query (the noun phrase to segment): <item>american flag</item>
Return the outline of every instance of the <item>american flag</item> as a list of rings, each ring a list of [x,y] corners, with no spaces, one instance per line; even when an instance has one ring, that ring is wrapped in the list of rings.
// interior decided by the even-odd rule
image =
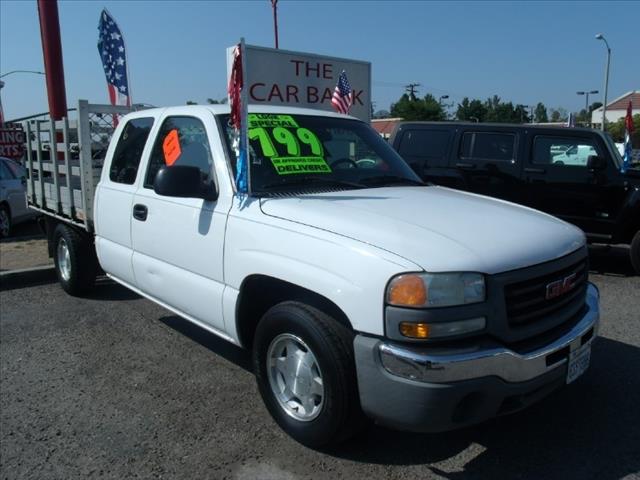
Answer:
[[[110,101],[112,105],[116,105],[131,106],[131,97],[129,88],[125,46],[123,37],[119,28],[112,16],[104,9],[100,16],[98,49],[100,54],[108,87]]]
[[[353,102],[352,90],[344,70],[343,70],[340,75],[336,86],[334,92],[331,103],[335,110],[343,114],[347,114]]]
[[[622,169],[623,173],[628,169],[631,164],[633,150],[631,137],[634,130],[632,111],[633,106],[631,101],[629,101],[625,118],[625,129],[624,148],[623,165]]]

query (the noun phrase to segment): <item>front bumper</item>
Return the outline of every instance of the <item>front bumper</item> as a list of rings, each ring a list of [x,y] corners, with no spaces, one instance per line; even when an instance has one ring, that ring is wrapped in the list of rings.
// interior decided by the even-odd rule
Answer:
[[[586,297],[586,308],[580,319],[566,332],[536,348],[519,352],[495,343],[485,343],[469,348],[453,349],[449,348],[406,346],[387,343],[377,338],[358,335],[354,342],[361,405],[366,414],[383,424],[412,431],[444,431],[479,422],[491,417],[519,410],[538,400],[565,383],[569,354],[584,345],[591,344],[597,335],[599,319],[599,296],[596,286],[589,284]]]

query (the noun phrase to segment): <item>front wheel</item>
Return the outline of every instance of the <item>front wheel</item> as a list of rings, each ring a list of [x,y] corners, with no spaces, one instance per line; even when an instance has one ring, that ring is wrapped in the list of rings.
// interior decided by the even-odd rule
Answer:
[[[634,236],[631,243],[630,248],[630,257],[632,265],[636,273],[640,275],[640,230]]]
[[[319,447],[345,440],[357,432],[365,424],[363,414],[360,408],[353,351],[353,331],[317,309],[298,302],[284,302],[271,308],[259,322],[256,332],[253,355],[254,367],[260,393],[267,408],[274,419],[283,430],[300,443],[312,447]]]
[[[93,287],[97,273],[97,263],[92,244],[72,228],[62,224],[57,224],[53,236],[53,249],[55,269],[59,282],[64,290],[71,295],[77,296],[88,291]]]

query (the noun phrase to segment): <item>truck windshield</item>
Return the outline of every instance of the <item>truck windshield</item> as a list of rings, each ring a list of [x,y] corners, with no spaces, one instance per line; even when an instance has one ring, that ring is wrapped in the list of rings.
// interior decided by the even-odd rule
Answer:
[[[252,193],[268,193],[285,190],[315,190],[325,188],[368,188],[392,185],[425,185],[404,161],[372,128],[360,121],[330,117],[287,114],[249,114],[249,159],[251,188]],[[235,176],[236,162],[236,151],[234,143],[234,129],[228,125],[229,115],[223,115],[221,119],[226,129],[226,139],[231,156],[232,166]]]

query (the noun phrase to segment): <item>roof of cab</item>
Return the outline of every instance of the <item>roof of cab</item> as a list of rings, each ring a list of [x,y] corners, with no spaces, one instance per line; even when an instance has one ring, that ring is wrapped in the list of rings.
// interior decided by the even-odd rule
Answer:
[[[352,116],[336,113],[330,111],[314,109],[285,106],[286,105],[249,105],[249,113],[281,114],[308,115],[328,117],[345,119],[360,120]],[[214,105],[187,105],[155,108],[142,110],[148,114],[157,115],[164,113],[171,113],[172,110],[179,110],[182,114],[187,109],[203,109],[211,111],[215,115],[230,114],[230,108],[228,104],[218,104]]]

